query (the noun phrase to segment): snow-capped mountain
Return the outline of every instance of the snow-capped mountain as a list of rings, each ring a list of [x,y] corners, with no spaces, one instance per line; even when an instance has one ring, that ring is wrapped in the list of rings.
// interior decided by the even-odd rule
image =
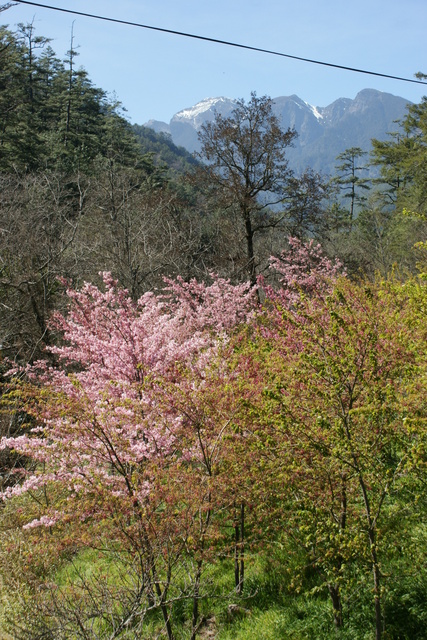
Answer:
[[[287,154],[292,168],[299,173],[308,166],[324,173],[333,173],[337,155],[351,147],[359,147],[369,151],[371,138],[385,139],[389,133],[397,130],[396,120],[400,120],[405,116],[408,101],[401,97],[371,89],[365,89],[357,94],[356,99],[340,98],[326,107],[312,106],[295,95],[278,97],[273,99],[273,111],[284,129],[293,128],[299,133],[294,148],[289,149]],[[174,143],[192,152],[200,149],[197,133],[204,122],[213,120],[217,112],[226,118],[233,111],[236,101],[230,98],[219,97],[205,99],[193,106],[182,110],[173,116],[169,124],[162,122],[151,120],[145,125],[159,132],[169,133]]]
[[[193,106],[182,110],[173,116],[169,124],[159,121],[151,120],[145,125],[153,129],[157,132],[169,133],[175,145],[182,146],[191,152],[193,152],[200,149],[198,138],[198,132],[203,123],[214,119],[215,113],[219,113],[225,117],[231,114],[235,106],[235,100],[223,97],[216,98],[206,98]]]
[[[236,101],[229,98],[220,97],[218,98],[206,98],[192,107],[183,110],[174,115],[171,122],[178,122],[189,123],[198,131],[204,122],[213,120],[215,112],[227,117],[234,108]]]

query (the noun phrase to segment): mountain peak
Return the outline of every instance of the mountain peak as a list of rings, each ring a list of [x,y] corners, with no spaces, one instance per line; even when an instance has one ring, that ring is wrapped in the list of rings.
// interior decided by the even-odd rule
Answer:
[[[219,111],[222,107],[231,103],[235,104],[235,101],[229,98],[221,97],[215,98],[206,98],[191,107],[182,110],[175,114],[174,119],[186,120],[190,120],[194,121],[197,117],[201,116],[210,110]]]
[[[339,98],[326,107],[316,107],[306,102],[296,95],[280,96],[272,99],[273,112],[283,129],[294,128],[298,134],[295,144],[287,151],[290,167],[297,172],[304,171],[308,166],[315,170],[333,174],[337,156],[350,147],[358,147],[370,151],[372,138],[386,139],[388,132],[396,130],[396,122],[405,117],[408,100],[372,89],[364,89],[358,93],[354,99]],[[176,145],[185,147],[190,152],[201,150],[198,135],[203,124],[214,120],[217,113],[226,118],[231,115],[236,106],[236,100],[224,97],[203,99],[192,107],[181,110],[171,119],[170,124],[155,122],[147,124],[158,131],[168,131]]]

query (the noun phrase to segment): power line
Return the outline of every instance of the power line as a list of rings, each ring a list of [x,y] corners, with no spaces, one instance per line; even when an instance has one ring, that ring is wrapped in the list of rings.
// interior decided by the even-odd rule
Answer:
[[[324,66],[358,73],[390,79],[417,84],[427,85],[427,82],[421,80],[402,77],[337,64],[311,59],[243,44],[174,30],[104,16],[77,11],[25,0],[17,0],[18,3],[57,11],[74,15],[96,19],[119,24],[165,33],[233,47],[267,54]]]

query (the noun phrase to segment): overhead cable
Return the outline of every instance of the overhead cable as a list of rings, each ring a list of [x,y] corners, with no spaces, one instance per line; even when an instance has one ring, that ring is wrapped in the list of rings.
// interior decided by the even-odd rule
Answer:
[[[257,47],[210,37],[193,34],[179,31],[140,23],[83,12],[26,0],[17,0],[18,3],[80,16],[145,29],[194,39],[262,53],[300,61],[348,71],[370,75],[389,79],[412,83],[427,85],[426,81],[391,75],[383,73],[316,60]]]

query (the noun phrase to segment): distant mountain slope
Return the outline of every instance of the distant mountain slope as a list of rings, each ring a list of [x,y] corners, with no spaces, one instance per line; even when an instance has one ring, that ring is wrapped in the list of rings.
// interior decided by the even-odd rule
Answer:
[[[298,137],[293,148],[287,152],[291,166],[298,173],[308,166],[317,171],[333,175],[338,154],[351,147],[360,147],[366,151],[370,150],[372,138],[383,139],[398,128],[396,121],[404,118],[409,101],[401,97],[371,89],[365,89],[358,93],[354,100],[342,97],[326,107],[313,107],[295,95],[274,98],[273,110],[284,128],[294,127],[298,133]],[[145,126],[157,132],[169,133],[174,143],[192,152],[200,149],[197,134],[202,124],[214,118],[215,111],[227,117],[235,107],[235,100],[228,98],[207,98],[192,107],[183,110],[174,115],[169,124],[154,120],[147,122]]]
[[[137,125],[133,125],[132,128],[137,138],[142,153],[152,153],[156,164],[161,165],[163,164],[173,171],[180,173],[187,171],[190,167],[196,165],[197,161],[189,151],[181,146],[177,146],[173,141],[171,135],[167,132],[157,132],[147,126]]]

